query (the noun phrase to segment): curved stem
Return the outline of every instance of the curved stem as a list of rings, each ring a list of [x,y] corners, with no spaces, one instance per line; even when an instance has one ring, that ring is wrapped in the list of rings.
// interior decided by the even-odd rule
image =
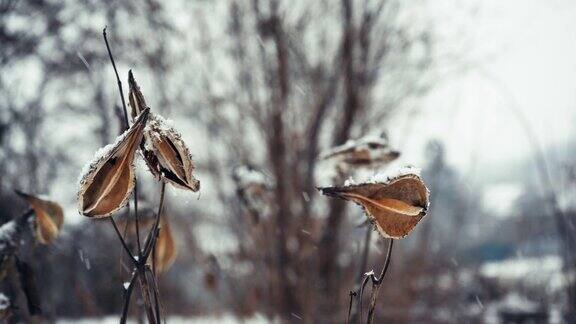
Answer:
[[[390,243],[388,249],[388,251],[384,267],[382,270],[379,278],[373,278],[373,288],[371,296],[371,302],[369,307],[368,318],[367,323],[370,324],[374,323],[375,312],[376,300],[377,300],[381,284],[388,269],[390,264],[391,258],[391,254],[394,240],[390,238]]]
[[[357,312],[360,316],[360,323],[363,319],[363,301],[362,299],[365,287],[371,280],[372,284],[371,303],[370,302],[368,317],[368,323],[373,323],[375,311],[375,304],[378,296],[380,285],[381,285],[389,267],[391,260],[391,256],[393,245],[394,239],[388,239],[390,240],[384,265],[379,277],[375,276],[373,271],[366,273],[361,285],[360,290],[358,296],[358,308]]]

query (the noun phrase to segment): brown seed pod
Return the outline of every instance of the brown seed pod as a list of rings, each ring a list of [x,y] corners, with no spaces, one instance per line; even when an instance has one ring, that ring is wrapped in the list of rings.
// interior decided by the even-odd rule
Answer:
[[[37,241],[42,244],[49,244],[57,237],[64,220],[63,211],[62,207],[58,204],[49,200],[45,200],[29,194],[18,191],[16,191],[17,194],[28,202],[34,211],[36,218],[34,233],[34,235]]]
[[[195,192],[199,190],[200,182],[193,177],[194,164],[188,148],[182,139],[180,134],[161,116],[155,114],[151,114],[144,132],[144,139],[141,146],[144,158],[149,169],[156,179],[169,183],[177,187]],[[131,71],[129,73],[129,84],[130,88],[129,97],[129,102],[133,118],[140,112],[147,108],[144,98],[135,80]]]
[[[370,182],[339,187],[331,187],[319,188],[324,195],[335,197],[346,200],[350,200],[362,206],[366,214],[382,236],[395,239],[405,238],[426,214],[429,203],[429,192],[421,178],[417,174],[404,172],[394,177],[383,179],[379,177]]]
[[[168,222],[165,217],[161,217],[160,229],[156,243],[154,252],[156,273],[161,273],[167,271],[174,262],[176,258],[177,254],[176,246],[170,226]]]
[[[125,205],[134,187],[135,170],[134,161],[135,153],[142,138],[149,110],[145,109],[126,132],[119,136],[115,143],[102,148],[96,155],[94,161],[90,163],[81,176],[78,198],[78,208],[80,213],[86,216],[99,218],[108,216]]]
[[[349,165],[360,166],[374,166],[387,164],[395,160],[400,156],[400,152],[393,149],[389,146],[387,137],[384,132],[380,137],[370,136],[366,136],[356,140],[352,140],[342,145],[333,148],[322,154],[321,159],[336,159]]]

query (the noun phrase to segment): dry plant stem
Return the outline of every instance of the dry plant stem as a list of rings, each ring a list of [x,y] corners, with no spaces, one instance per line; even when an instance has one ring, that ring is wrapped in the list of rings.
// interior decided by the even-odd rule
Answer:
[[[359,274],[358,278],[361,280],[365,271],[368,262],[370,246],[371,235],[373,231],[372,225],[370,224],[369,223],[366,229],[366,234],[364,243],[364,247],[360,263]]]
[[[112,216],[108,217],[108,218],[112,224],[115,231],[124,249],[129,256],[133,263],[137,262],[137,261],[127,245],[127,244],[123,238],[117,226],[117,225]]]
[[[379,291],[380,286],[389,267],[391,260],[391,256],[393,245],[394,239],[389,239],[390,241],[388,249],[384,266],[381,272],[379,277],[377,277],[372,273],[368,274],[364,279],[360,288],[358,299],[358,312],[360,315],[360,321],[361,323],[363,318],[362,305],[362,300],[364,289],[368,282],[371,280],[372,284],[371,303],[370,303],[368,316],[367,323],[373,323],[375,312],[375,306]]]
[[[138,273],[134,272],[128,286],[124,292],[124,300],[122,313],[121,317],[120,324],[125,324],[127,320],[127,318],[131,296],[137,278],[137,274]]]
[[[350,291],[349,294],[350,297],[349,302],[348,314],[347,317],[346,324],[349,324],[350,322],[351,313],[354,297],[358,296],[357,295],[357,293],[353,291]]]
[[[158,324],[156,320],[154,309],[152,307],[152,303],[150,291],[150,286],[147,279],[146,272],[143,267],[138,267],[138,274],[137,276],[139,280],[141,289],[141,293],[144,301],[144,305],[149,323],[154,323]]]
[[[379,278],[373,278],[373,287],[371,297],[371,302],[369,308],[367,324],[371,324],[374,322],[376,301],[378,297],[379,291],[385,275],[389,267],[391,260],[391,256],[394,239],[390,239],[387,255],[384,267],[381,273]]]
[[[107,26],[103,30],[103,35],[107,49],[116,77],[120,94],[121,98],[122,105],[124,109],[124,119],[125,127],[128,128],[129,126],[128,116],[126,106],[125,100],[123,94],[122,84],[119,77],[116,66],[107,38],[106,30]]]
[[[117,226],[112,217],[110,218],[116,232],[122,244],[130,256],[136,269],[134,278],[139,279],[142,297],[143,297],[147,316],[150,323],[159,323],[159,314],[155,314],[151,300],[151,289],[146,272],[146,263],[151,251],[154,249],[158,232],[158,227],[164,201],[165,183],[162,183],[162,187],[160,200],[160,204],[154,227],[149,233],[144,252],[140,246],[139,227],[139,217],[137,207],[138,196],[137,191],[137,180],[135,180],[134,189],[135,223],[137,239],[138,253],[138,259],[135,258],[128,248]],[[103,35],[107,49],[116,77],[124,113],[124,118],[125,128],[129,129],[128,113],[123,93],[122,84],[120,80],[114,59],[107,39],[106,28],[104,28]],[[130,297],[133,289],[126,291],[124,298],[125,298],[123,314],[128,311]],[[159,310],[159,303],[158,298],[155,298],[155,308]],[[134,285],[132,283],[129,288]]]
[[[133,291],[133,287],[136,279],[139,279],[141,287],[141,292],[144,299],[146,312],[150,323],[160,323],[158,319],[161,315],[153,311],[150,296],[150,286],[147,279],[146,272],[146,263],[149,256],[154,251],[153,247],[155,246],[159,223],[164,204],[165,192],[165,188],[166,184],[163,181],[161,189],[159,205],[154,226],[150,231],[146,240],[141,258],[134,262],[136,268],[127,290],[124,296],[124,306],[122,314],[121,324],[126,322],[131,295]],[[158,292],[154,291],[155,295],[155,304],[154,308],[158,310],[161,308]],[[157,285],[154,277],[153,280],[153,288],[157,291]]]
[[[163,307],[162,306],[161,302],[159,289],[157,280],[155,275],[153,271],[147,266],[146,268],[147,272],[150,276],[151,281],[152,285],[152,289],[154,293],[156,318],[157,322],[157,323],[161,323],[161,316],[162,312],[161,311]]]
[[[120,96],[123,109],[125,130],[129,128],[129,124],[127,108],[123,92],[122,83],[120,80],[118,72],[116,66],[109,44],[107,37],[106,30],[106,26],[103,30],[103,35],[105,42],[108,54],[114,70],[117,81]],[[139,229],[138,201],[137,186],[137,181],[135,178],[134,187],[134,197],[135,221],[137,241],[138,254],[141,258],[142,252],[140,244]]]
[[[366,231],[363,249],[362,255],[360,261],[359,271],[358,276],[358,281],[361,282],[363,277],[366,272],[366,268],[368,263],[370,246],[370,242],[373,230],[372,225],[368,224]],[[358,312],[358,308],[355,308],[352,314],[350,308],[348,316],[348,321],[350,321],[350,317],[353,323],[357,322],[359,313]],[[353,299],[359,295],[355,291],[353,296],[350,296],[350,307],[352,307]],[[357,290],[357,287],[353,288]]]

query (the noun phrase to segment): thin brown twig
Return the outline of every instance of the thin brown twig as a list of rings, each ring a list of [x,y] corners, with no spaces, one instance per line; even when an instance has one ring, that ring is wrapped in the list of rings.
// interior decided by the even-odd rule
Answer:
[[[166,183],[162,182],[160,197],[160,201],[156,217],[155,223],[152,229],[149,233],[145,243],[143,256],[144,256],[143,262],[145,262],[150,255],[153,246],[155,245],[160,219],[163,209],[165,195],[165,191]]]
[[[379,278],[373,278],[373,286],[370,306],[369,307],[368,318],[367,323],[370,324],[374,323],[376,299],[377,300],[381,284],[388,269],[390,264],[391,258],[391,254],[394,240],[390,239],[388,250],[384,267],[382,270]]]
[[[107,27],[106,26],[103,30],[103,35],[107,49],[116,77],[119,90],[122,104],[124,111],[124,119],[125,127],[129,129],[129,124],[127,110],[125,101],[123,93],[122,84],[120,80],[119,76],[113,56],[108,42],[106,31]]]
[[[354,297],[358,296],[356,295],[358,294],[354,291],[350,291],[349,294],[350,299],[349,300],[349,304],[348,313],[347,317],[346,324],[349,324],[350,322],[351,313]]]
[[[372,271],[366,274],[361,285],[360,290],[358,297],[358,312],[360,315],[360,323],[363,319],[363,312],[362,310],[363,306],[362,299],[364,290],[367,283],[371,281],[372,283],[371,303],[370,303],[368,316],[367,323],[373,323],[375,311],[375,305],[378,295],[380,287],[386,274],[390,264],[391,260],[391,256],[393,245],[394,240],[390,238],[390,244],[389,242],[385,263],[378,278],[376,277]]]
[[[138,208],[137,186],[137,182],[135,178],[134,185],[134,206],[135,218],[136,236],[138,251],[139,256],[142,257],[142,251],[140,243],[139,219]]]

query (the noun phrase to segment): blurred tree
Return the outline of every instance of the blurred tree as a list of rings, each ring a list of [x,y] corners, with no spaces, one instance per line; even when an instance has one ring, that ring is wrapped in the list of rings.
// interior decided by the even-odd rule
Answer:
[[[425,7],[393,1],[268,1],[226,1],[229,22],[225,30],[205,17],[207,12],[199,9],[195,16],[199,54],[196,58],[200,75],[195,77],[203,91],[197,115],[209,133],[212,145],[204,162],[214,183],[225,184],[228,170],[238,163],[261,166],[271,177],[271,212],[258,224],[250,224],[250,218],[237,218],[241,211],[234,202],[233,191],[222,185],[215,188],[223,204],[227,206],[231,228],[238,228],[238,222],[247,222],[243,228],[255,227],[262,237],[256,242],[238,230],[239,257],[265,273],[260,282],[255,283],[262,307],[287,319],[302,318],[308,322],[332,322],[343,318],[348,291],[354,277],[349,270],[357,260],[350,244],[341,244],[347,240],[352,225],[345,220],[346,208],[340,201],[315,202],[315,175],[324,170],[317,170],[317,160],[320,149],[340,144],[374,129],[380,131],[390,115],[409,104],[430,88],[434,73],[434,36],[425,19],[413,20]]]

